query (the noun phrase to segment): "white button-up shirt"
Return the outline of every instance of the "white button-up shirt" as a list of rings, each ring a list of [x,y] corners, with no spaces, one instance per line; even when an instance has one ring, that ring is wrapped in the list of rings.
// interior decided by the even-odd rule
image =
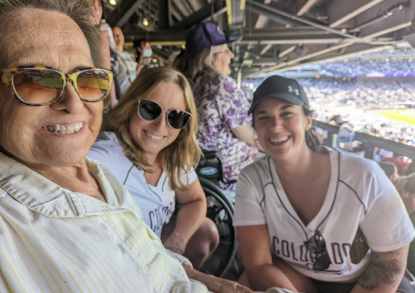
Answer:
[[[143,221],[139,207],[133,201],[130,195],[105,166],[99,166],[95,162],[87,160],[88,170],[97,179],[107,199],[106,203],[83,194],[74,192],[63,188],[0,152],[0,292],[112,292],[175,293],[192,292],[197,293],[208,292],[204,285],[195,281],[189,281],[180,262],[165,250],[159,239]]]

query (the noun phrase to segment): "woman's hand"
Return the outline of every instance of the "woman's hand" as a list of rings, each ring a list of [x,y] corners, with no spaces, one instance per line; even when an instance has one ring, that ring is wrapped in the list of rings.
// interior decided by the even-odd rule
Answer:
[[[193,279],[205,284],[209,291],[216,293],[254,293],[246,287],[241,285],[236,282],[220,278],[210,275],[205,274],[193,269],[186,265],[183,266],[189,278]]]
[[[219,289],[214,293],[251,293],[254,291],[252,291],[246,287],[236,282],[223,279],[222,280],[224,284],[219,287]]]

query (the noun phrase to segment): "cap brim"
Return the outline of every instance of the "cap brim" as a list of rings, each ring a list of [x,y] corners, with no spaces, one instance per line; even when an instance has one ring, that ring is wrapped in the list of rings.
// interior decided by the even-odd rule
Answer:
[[[301,99],[294,96],[295,95],[291,95],[284,93],[273,93],[275,94],[270,94],[263,97],[259,99],[259,100],[252,104],[248,112],[248,114],[252,114],[252,113],[256,107],[263,99],[268,98],[274,98],[282,100],[294,105],[298,105],[300,106],[306,104]]]

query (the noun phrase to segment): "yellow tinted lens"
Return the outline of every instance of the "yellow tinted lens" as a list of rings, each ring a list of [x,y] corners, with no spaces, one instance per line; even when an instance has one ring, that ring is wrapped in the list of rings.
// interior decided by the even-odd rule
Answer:
[[[82,98],[88,100],[92,101],[96,100],[100,100],[104,98],[108,95],[110,87],[110,79],[107,73],[103,71],[91,69],[92,70],[87,70],[80,73],[77,78],[77,84],[78,90]]]
[[[61,94],[63,86],[63,82],[62,78],[60,74],[56,72],[48,70],[36,69],[28,69],[21,71],[14,74],[12,82],[15,91],[19,98],[25,102],[33,104],[39,104],[51,102]]]

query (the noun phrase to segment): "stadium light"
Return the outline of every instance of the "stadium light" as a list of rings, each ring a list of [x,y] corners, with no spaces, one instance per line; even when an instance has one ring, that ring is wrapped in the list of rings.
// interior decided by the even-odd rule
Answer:
[[[109,4],[114,6],[117,5],[117,0],[109,0]]]
[[[145,25],[145,27],[149,26],[149,22],[147,18],[144,17],[142,21],[144,27]]]

